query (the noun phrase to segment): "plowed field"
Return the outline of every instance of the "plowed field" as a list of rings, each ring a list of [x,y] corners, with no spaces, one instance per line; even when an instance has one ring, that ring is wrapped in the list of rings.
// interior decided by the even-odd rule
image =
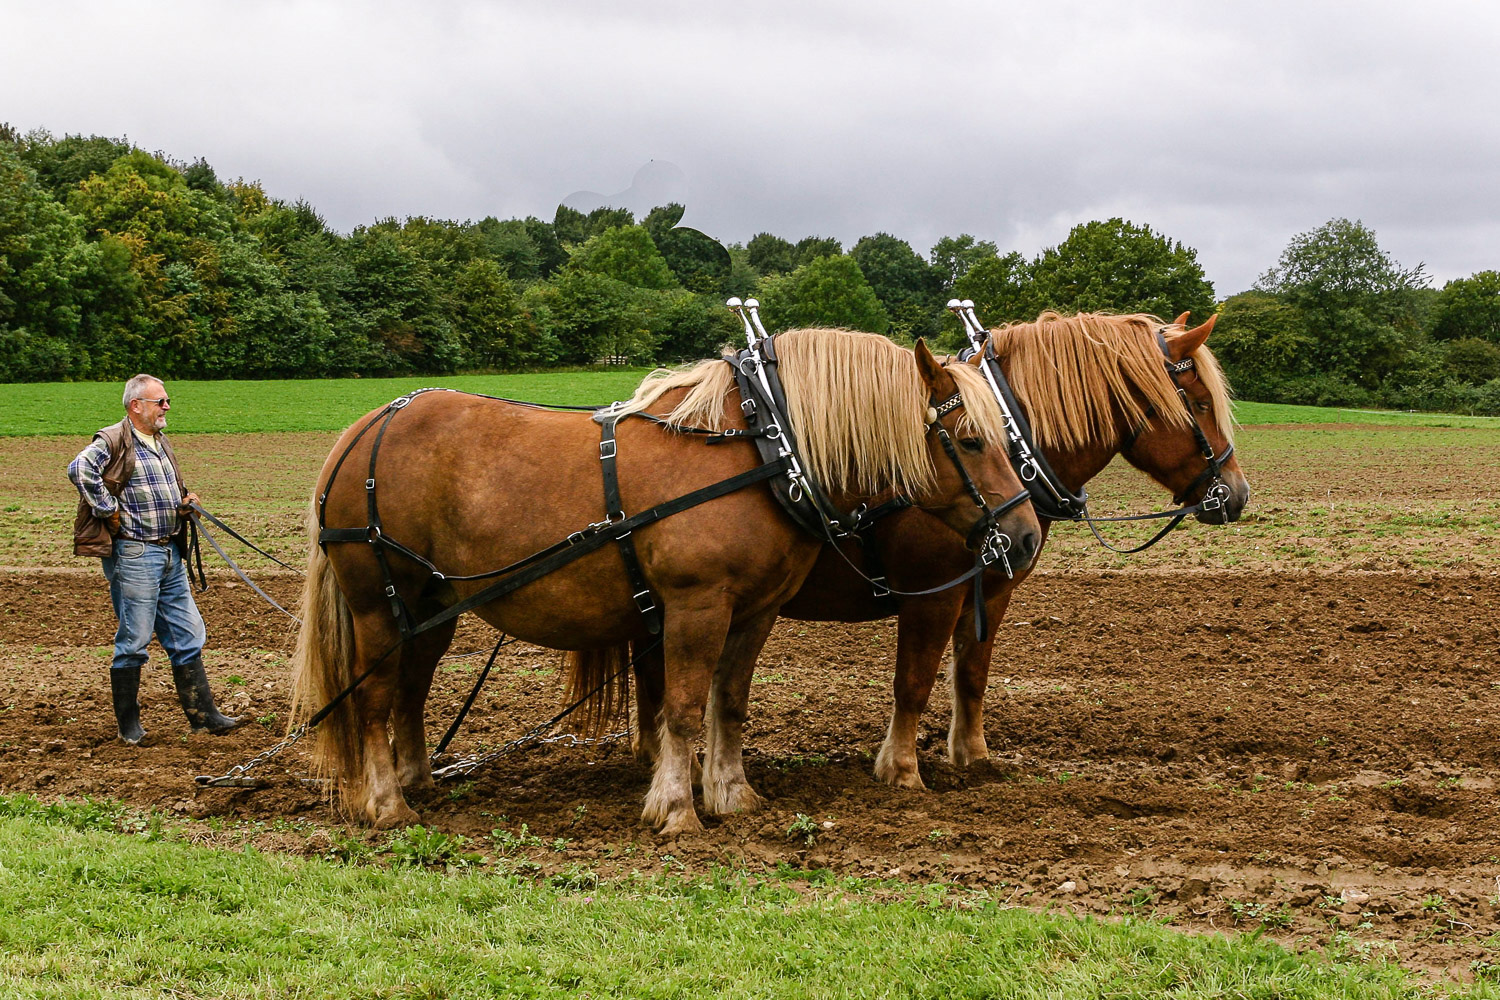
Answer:
[[[479,850],[555,873],[585,868],[606,877],[668,866],[731,864],[815,879],[830,876],[954,881],[1019,905],[1158,915],[1188,928],[1264,931],[1290,944],[1394,958],[1411,967],[1465,973],[1473,961],[1500,962],[1500,711],[1495,440],[1493,432],[1247,429],[1240,448],[1257,495],[1244,523],[1228,530],[1197,526],[1129,564],[1103,559],[1074,532],[1056,540],[1001,627],[985,720],[992,761],[962,772],[944,762],[948,698],[935,694],[919,749],[928,792],[893,791],[870,775],[889,709],[895,627],[779,623],[758,667],[747,737],[748,776],[770,802],[765,812],[709,821],[704,836],[662,842],[638,821],[649,774],[624,744],[590,749],[553,744],[509,757],[413,802],[428,824],[473,838]],[[67,564],[61,530],[70,503],[56,482],[72,446],[50,439],[0,441],[19,493],[0,523],[8,568],[0,572],[0,793],[109,797],[179,815],[189,836],[211,843],[326,854],[350,837],[384,839],[344,824],[305,775],[300,746],[261,768],[265,789],[197,789],[193,775],[222,772],[275,742],[285,730],[292,624],[226,575],[200,600],[211,639],[205,658],[222,705],[257,721],[225,737],[188,736],[158,650],[142,684],[147,744],[134,749],[115,742],[106,675],[113,624],[98,569]],[[321,461],[327,435],[188,438],[178,453],[214,470],[205,502],[280,551],[296,551],[306,467]],[[557,653],[517,644],[506,649],[455,746],[462,753],[500,745],[544,719],[561,700]],[[444,661],[429,706],[429,737],[435,743],[484,662],[477,656]],[[1159,498],[1127,470],[1112,469],[1094,490],[1134,509]],[[296,577],[256,573],[283,604],[296,600]],[[466,622],[453,650],[488,649],[492,634]]]

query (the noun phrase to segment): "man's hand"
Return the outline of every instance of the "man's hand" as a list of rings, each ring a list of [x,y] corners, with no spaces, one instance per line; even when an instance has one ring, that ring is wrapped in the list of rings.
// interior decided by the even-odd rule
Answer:
[[[178,508],[178,516],[186,518],[194,515],[192,505],[199,503],[199,499],[196,493],[192,492],[188,492],[184,496]]]
[[[105,519],[110,536],[118,536],[121,530],[121,512],[118,506]]]

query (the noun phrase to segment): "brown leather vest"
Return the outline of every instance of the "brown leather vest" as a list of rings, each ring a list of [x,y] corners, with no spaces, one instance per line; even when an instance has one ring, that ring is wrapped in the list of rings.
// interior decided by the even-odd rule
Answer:
[[[111,495],[118,498],[135,471],[134,440],[128,415],[122,422],[100,429],[93,437],[105,439],[111,458],[102,473],[103,485]],[[74,554],[80,556],[106,557],[113,553],[113,540],[106,521],[96,516],[86,501],[80,496],[74,527]],[[181,494],[186,494],[175,455],[165,435],[161,434],[157,438],[172,469]]]

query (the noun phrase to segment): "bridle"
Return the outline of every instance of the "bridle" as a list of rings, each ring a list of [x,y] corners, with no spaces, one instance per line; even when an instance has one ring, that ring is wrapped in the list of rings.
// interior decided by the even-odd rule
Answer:
[[[1200,508],[1204,511],[1222,510],[1231,492],[1223,479],[1222,468],[1234,454],[1235,446],[1231,442],[1221,456],[1216,454],[1195,414],[1190,398],[1179,380],[1180,374],[1197,368],[1192,356],[1175,362],[1170,360],[1170,350],[1165,337],[1165,327],[1160,327],[1155,332],[1157,343],[1165,359],[1165,369],[1188,415],[1196,444],[1205,461],[1205,467],[1186,487],[1174,495],[1173,502],[1181,505],[1201,486],[1206,486]],[[1151,418],[1156,415],[1154,407],[1148,407],[1144,421],[1127,435],[1120,449],[1121,455],[1127,455],[1147,428]]]
[[[1232,442],[1222,455],[1216,454],[1193,410],[1192,403],[1178,376],[1196,367],[1192,357],[1173,362],[1163,326],[1154,331],[1165,369],[1183,405],[1206,466],[1193,481],[1175,495],[1172,503],[1184,506],[1148,514],[1097,518],[1089,515],[1087,490],[1073,492],[1066,487],[1039,450],[1018,401],[1003,372],[988,331],[978,321],[972,300],[950,301],[947,308],[959,317],[971,346],[960,353],[961,360],[981,356],[983,370],[1001,408],[1011,439],[1011,459],[1022,481],[1031,492],[1037,515],[1050,520],[1084,521],[1102,546],[1123,555],[1143,551],[1162,539],[1188,516],[1217,511],[1222,523],[1226,523],[1226,503],[1232,491],[1223,480],[1223,467],[1235,453]],[[1165,519],[1171,520],[1143,545],[1122,549],[1110,543],[1097,529],[1096,523]],[[1126,434],[1119,453],[1128,454],[1157,412],[1148,406],[1143,423]],[[1201,500],[1186,506],[1187,497],[1206,485]]]

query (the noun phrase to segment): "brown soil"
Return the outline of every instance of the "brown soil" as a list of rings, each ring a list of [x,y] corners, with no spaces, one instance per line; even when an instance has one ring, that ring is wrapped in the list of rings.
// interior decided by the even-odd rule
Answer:
[[[1464,975],[1473,961],[1499,961],[1490,940],[1500,929],[1500,836],[1494,791],[1500,772],[1500,681],[1495,680],[1499,578],[1489,575],[1233,573],[1038,573],[1003,623],[986,719],[992,762],[963,772],[944,763],[947,695],[936,694],[920,749],[928,792],[899,792],[876,783],[870,773],[889,707],[895,627],[780,623],[759,665],[747,741],[748,774],[770,801],[766,811],[710,822],[705,836],[661,843],[637,819],[650,773],[621,746],[594,751],[551,746],[501,759],[464,784],[443,786],[413,802],[427,822],[498,852],[491,830],[527,831],[546,842],[517,851],[550,872],[580,864],[605,876],[662,866],[664,853],[697,871],[716,861],[759,870],[784,865],[857,876],[949,880],[1013,903],[1099,913],[1151,913],[1190,928],[1265,931],[1289,944],[1394,958],[1411,967]],[[223,579],[201,600],[212,642],[206,661],[226,708],[261,720],[225,737],[188,736],[158,651],[143,686],[148,745],[132,749],[114,741],[106,672],[112,628],[104,585],[96,573],[35,570],[0,574],[0,792],[107,797],[180,814],[191,836],[216,843],[290,818],[292,830],[266,830],[263,846],[323,854],[346,832],[319,793],[295,780],[305,763],[298,748],[261,769],[274,783],[261,790],[196,789],[193,775],[221,772],[272,744],[285,728],[291,623]],[[548,715],[558,700],[557,653],[517,645],[506,649],[457,745],[466,752],[512,739]],[[435,742],[483,662],[474,657],[444,662],[428,710]],[[485,645],[487,632],[466,624],[453,648],[461,653]],[[799,813],[819,824],[814,844],[787,836]],[[267,578],[277,599],[295,600],[296,579]]]

